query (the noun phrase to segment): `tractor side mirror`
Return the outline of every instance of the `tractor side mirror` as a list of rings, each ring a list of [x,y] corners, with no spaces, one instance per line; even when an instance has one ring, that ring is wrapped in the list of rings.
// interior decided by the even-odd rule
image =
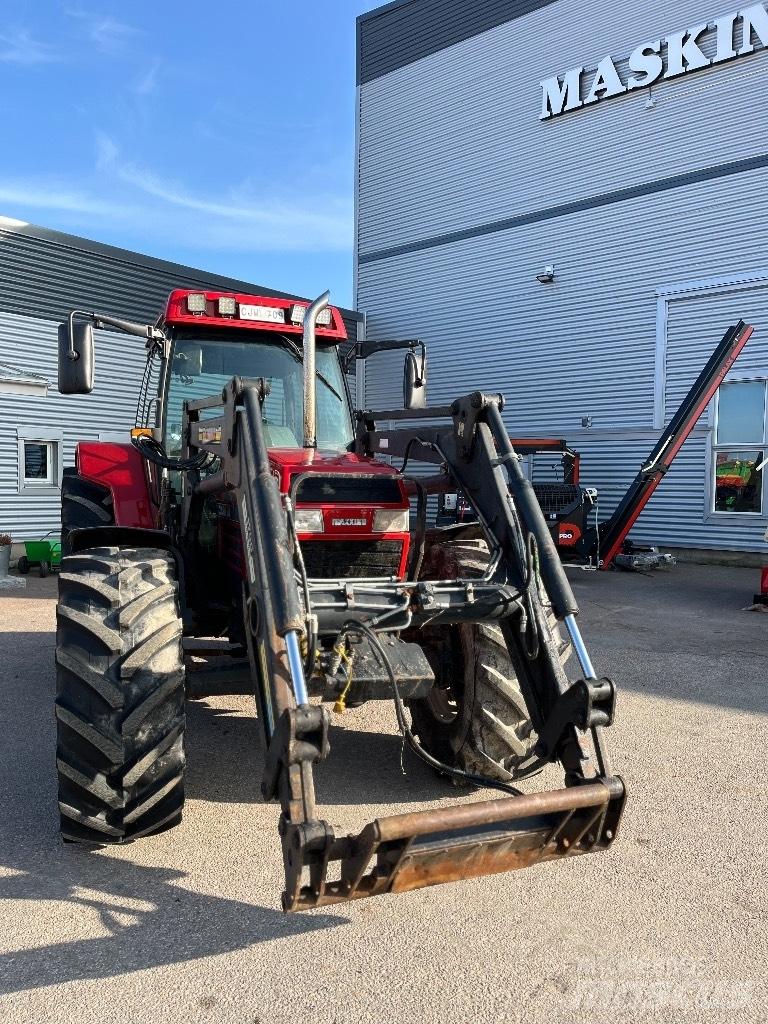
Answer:
[[[426,407],[426,354],[422,346],[422,353],[419,359],[413,351],[408,352],[405,359],[403,389],[404,409],[422,409]]]
[[[69,319],[58,326],[58,391],[63,394],[89,394],[94,388],[94,341],[93,324]]]

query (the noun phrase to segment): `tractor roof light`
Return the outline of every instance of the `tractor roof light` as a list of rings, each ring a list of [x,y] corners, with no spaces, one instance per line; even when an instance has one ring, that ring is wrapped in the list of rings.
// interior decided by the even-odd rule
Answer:
[[[222,296],[218,298],[217,305],[218,316],[235,316],[237,303],[235,297],[229,296]]]
[[[207,303],[206,295],[201,293],[191,293],[187,295],[187,308],[190,313],[206,313]]]
[[[296,303],[291,306],[290,313],[290,319],[292,323],[299,324],[303,324],[304,319],[308,306]],[[331,307],[326,307],[317,316],[317,324],[321,326],[330,326],[332,323],[332,312]]]

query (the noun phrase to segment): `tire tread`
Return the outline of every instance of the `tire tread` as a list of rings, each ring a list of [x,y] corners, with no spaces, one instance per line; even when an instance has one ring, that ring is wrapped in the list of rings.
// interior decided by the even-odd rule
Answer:
[[[59,602],[57,612],[57,763],[62,836],[69,840],[94,845],[122,843],[163,830],[180,821],[184,795],[184,677],[174,560],[170,554],[155,548],[94,548],[64,557],[59,582]]]

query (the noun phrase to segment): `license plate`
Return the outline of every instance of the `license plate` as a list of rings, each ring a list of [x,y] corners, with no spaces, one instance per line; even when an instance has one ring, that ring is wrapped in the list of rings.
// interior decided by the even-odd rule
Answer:
[[[281,308],[241,303],[239,308],[240,318],[246,320],[285,324],[285,310]]]

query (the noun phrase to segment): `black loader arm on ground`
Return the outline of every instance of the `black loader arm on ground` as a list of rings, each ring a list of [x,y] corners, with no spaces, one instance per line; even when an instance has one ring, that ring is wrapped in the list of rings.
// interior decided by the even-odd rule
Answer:
[[[620,552],[629,532],[650,498],[668,471],[674,459],[735,361],[752,335],[754,329],[742,320],[728,329],[699,376],[661,436],[657,444],[632,482],[612,516],[600,529],[600,552],[593,551],[600,559],[602,569],[608,569]]]

